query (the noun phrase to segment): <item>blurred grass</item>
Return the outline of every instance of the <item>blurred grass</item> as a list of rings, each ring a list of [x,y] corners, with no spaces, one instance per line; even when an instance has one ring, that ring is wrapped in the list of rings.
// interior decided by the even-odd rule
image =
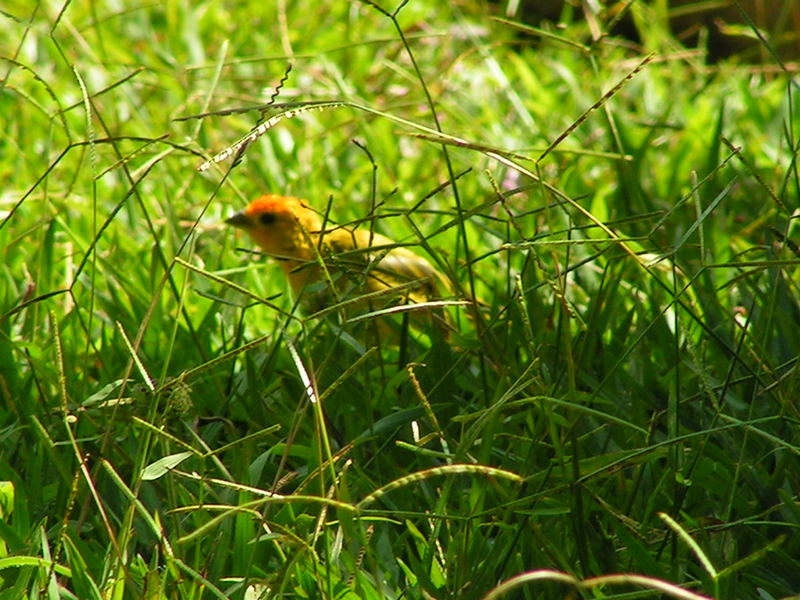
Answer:
[[[613,24],[624,2],[582,19],[565,7],[563,28],[511,26],[479,2],[400,4],[396,16],[422,80],[389,15],[369,3],[325,3],[311,13],[298,4],[33,5],[13,2],[3,8],[0,177],[6,184],[0,197],[0,482],[0,587],[6,597],[171,597],[482,598],[505,580],[520,597],[560,597],[575,580],[535,570],[559,570],[578,580],[613,573],[640,574],[651,580],[598,581],[608,596],[664,581],[712,597],[789,597],[798,591],[798,393],[797,105],[796,64],[705,64],[705,47],[688,48],[670,34],[658,3],[630,6],[641,45],[600,33]],[[220,224],[226,215],[265,190],[305,197],[340,223],[361,222],[431,257],[452,280],[457,299],[477,300],[477,309],[451,308],[460,330],[450,343],[409,332],[401,346],[374,349],[353,327],[294,314],[277,263],[240,250],[250,245]],[[347,105],[285,119],[252,144],[234,169],[230,160],[200,175],[194,169],[259,123],[259,111],[178,121],[180,117],[268,103],[290,63],[277,102],[344,100]]]

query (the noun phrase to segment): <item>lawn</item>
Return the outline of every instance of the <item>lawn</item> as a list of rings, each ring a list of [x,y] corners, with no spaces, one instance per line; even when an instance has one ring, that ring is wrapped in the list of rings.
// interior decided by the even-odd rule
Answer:
[[[790,599],[800,594],[800,239],[798,7],[793,0],[773,0],[766,21],[762,2],[678,3],[639,0],[567,2],[543,20],[510,3],[463,0],[277,2],[10,2],[0,8],[0,182],[0,598],[337,598],[731,598]],[[297,304],[278,261],[224,221],[265,192],[304,198],[331,224],[371,230],[424,257],[440,272],[447,333],[404,311],[333,299],[314,310]],[[393,335],[376,336],[373,324],[387,319]]]

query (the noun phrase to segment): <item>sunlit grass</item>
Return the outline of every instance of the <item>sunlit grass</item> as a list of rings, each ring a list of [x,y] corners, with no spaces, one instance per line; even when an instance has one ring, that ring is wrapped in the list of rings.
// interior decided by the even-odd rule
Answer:
[[[798,449],[797,358],[800,354],[797,230],[797,95],[793,63],[705,65],[702,52],[667,34],[659,12],[632,7],[640,45],[614,36],[592,38],[615,22],[614,11],[584,21],[564,10],[564,27],[518,27],[493,17],[476,3],[430,5],[411,1],[393,16],[368,3],[332,3],[310,13],[299,4],[90,6],[4,7],[3,56],[0,230],[0,586],[9,597],[253,597],[400,598],[563,597],[572,588],[609,594],[648,589],[675,597],[788,597],[800,587],[797,496]],[[397,323],[401,344],[375,348],[365,326],[299,313],[276,261],[252,253],[251,244],[223,225],[224,218],[264,191],[306,197],[338,223],[372,227],[429,258],[450,280],[454,331],[447,341]],[[201,173],[197,168],[279,111],[234,108],[331,100],[341,104],[283,119],[250,143],[238,164],[230,156]]]

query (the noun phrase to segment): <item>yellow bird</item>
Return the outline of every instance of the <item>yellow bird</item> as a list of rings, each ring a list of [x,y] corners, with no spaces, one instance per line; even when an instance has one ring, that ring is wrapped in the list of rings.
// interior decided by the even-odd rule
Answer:
[[[446,280],[427,260],[382,235],[366,230],[332,226],[324,229],[321,216],[303,201],[297,198],[268,194],[255,199],[243,210],[232,215],[226,222],[245,231],[264,252],[280,261],[293,292],[307,312],[316,312],[340,302],[349,317],[398,304],[412,304],[438,300],[440,286],[447,288]],[[415,318],[413,322],[421,328],[432,320]],[[386,324],[381,324],[381,333],[385,334]],[[444,322],[440,315],[437,321]]]

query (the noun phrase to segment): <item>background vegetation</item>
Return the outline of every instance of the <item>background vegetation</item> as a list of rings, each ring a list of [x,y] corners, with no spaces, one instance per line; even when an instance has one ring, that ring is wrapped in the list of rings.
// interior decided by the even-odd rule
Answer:
[[[790,0],[768,2],[774,19],[763,22],[765,4],[729,2],[712,33],[750,42],[710,61],[709,27],[676,25],[676,18],[708,9],[707,2],[671,7],[666,1],[570,2],[559,6],[553,21],[536,21],[515,3],[449,2],[242,2],[12,2],[3,4],[0,165],[0,584],[3,598],[477,598],[642,597],[786,598],[800,592],[800,508],[798,171],[797,5]],[[265,191],[305,197],[337,222],[371,227],[431,258],[451,282],[455,331],[448,341],[399,326],[401,344],[377,346],[361,325],[297,313],[275,262],[249,252],[250,243],[222,224],[224,217]],[[280,120],[249,146],[237,165],[230,158],[199,174],[197,166],[285,108],[219,113],[245,107],[332,100],[345,104]]]

